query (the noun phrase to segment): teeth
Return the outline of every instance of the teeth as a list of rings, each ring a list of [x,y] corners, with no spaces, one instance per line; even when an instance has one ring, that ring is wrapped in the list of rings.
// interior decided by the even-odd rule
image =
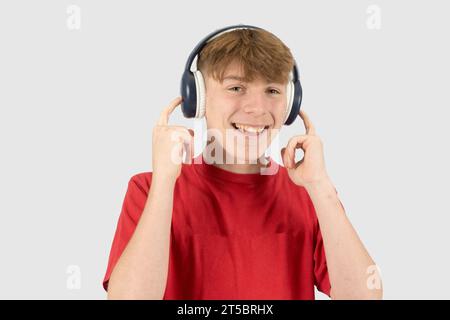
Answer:
[[[263,130],[264,132],[265,127],[257,127],[247,126],[236,123],[235,122],[235,126],[242,132],[256,133],[260,134]]]

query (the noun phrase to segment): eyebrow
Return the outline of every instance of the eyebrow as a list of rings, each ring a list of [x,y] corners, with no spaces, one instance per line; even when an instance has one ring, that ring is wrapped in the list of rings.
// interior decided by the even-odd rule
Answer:
[[[245,82],[244,79],[244,77],[242,77],[235,75],[230,75],[228,76],[227,76],[223,78],[223,83],[226,80],[236,80]],[[266,83],[269,85],[273,84],[278,85],[283,85],[280,83],[273,82],[271,83]]]

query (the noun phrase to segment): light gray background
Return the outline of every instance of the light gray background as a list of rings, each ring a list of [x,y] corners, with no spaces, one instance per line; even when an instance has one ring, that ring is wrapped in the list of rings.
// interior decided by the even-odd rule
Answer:
[[[326,164],[348,215],[370,253],[382,270],[385,299],[448,299],[450,261],[448,252],[449,234],[449,125],[449,7],[447,1],[222,1],[128,1],[15,1],[0,2],[0,137],[1,141],[0,200],[0,298],[105,299],[101,285],[114,232],[129,178],[136,173],[151,170],[151,132],[161,109],[179,94],[179,82],[187,56],[200,39],[210,32],[227,25],[241,23],[260,26],[276,34],[292,51],[299,65],[304,92],[303,109],[307,111],[324,143]],[[81,30],[67,28],[67,7],[72,4],[81,7]],[[67,289],[67,267],[77,265],[81,271],[81,289]],[[370,4],[381,8],[381,30],[369,29],[366,24]],[[285,144],[292,135],[305,133],[301,121],[281,130],[281,145]],[[178,108],[169,122],[193,127],[193,120],[184,119]]]

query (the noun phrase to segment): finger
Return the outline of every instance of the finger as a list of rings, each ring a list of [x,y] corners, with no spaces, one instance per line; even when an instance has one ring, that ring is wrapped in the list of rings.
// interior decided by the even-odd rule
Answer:
[[[189,163],[192,154],[191,150],[193,145],[193,137],[185,127],[184,129],[176,129],[171,132],[171,141],[177,142],[173,146],[174,149],[172,149],[171,154],[176,157],[174,161],[179,164],[180,162],[185,163]]]
[[[291,159],[290,161],[289,155],[287,151],[287,147],[283,148],[283,163],[285,167],[289,169],[290,168],[292,168],[291,163]]]
[[[175,127],[171,133],[171,137],[172,141],[180,141],[184,143],[190,143],[190,142],[193,138],[192,132],[183,127],[177,128],[179,127]]]
[[[281,157],[283,164],[286,168],[288,167],[289,163],[287,158],[286,147],[283,147],[281,150]]]
[[[301,165],[304,161],[304,156],[299,162],[295,164],[295,168],[296,168]]]
[[[184,127],[176,127],[174,132],[176,132],[173,137],[172,139],[180,141],[182,145],[181,148],[181,155],[182,157],[184,153],[184,157],[182,158],[182,162],[186,164],[190,164],[192,163],[192,159],[194,155],[194,131],[191,129],[187,129]]]
[[[304,145],[308,138],[309,138],[308,135],[299,135],[291,138],[288,143],[286,149],[287,155],[288,157],[289,167],[292,168],[295,166],[295,150],[301,148],[305,153],[305,147]]]
[[[169,117],[169,116],[177,106],[181,104],[182,100],[182,99],[181,95],[173,100],[172,101],[166,108],[164,108],[160,115],[160,117],[158,121],[158,125],[168,125]]]
[[[191,135],[193,135],[193,130],[185,127],[186,126],[174,125],[167,125],[169,126],[165,126],[170,129],[174,129],[176,131],[180,131],[185,132]]]
[[[188,129],[185,127],[184,126],[170,125],[162,126],[158,125],[154,128],[158,128],[163,130],[167,130],[172,136],[173,138],[173,135],[179,135],[179,133],[181,133],[187,137],[194,136],[194,132],[192,129]],[[175,140],[173,140],[171,141],[175,141],[177,140],[177,136],[175,136]]]
[[[302,119],[304,123],[306,131],[306,134],[310,135],[314,135],[316,134],[314,125],[312,123],[308,115],[302,110],[300,110],[299,115]]]

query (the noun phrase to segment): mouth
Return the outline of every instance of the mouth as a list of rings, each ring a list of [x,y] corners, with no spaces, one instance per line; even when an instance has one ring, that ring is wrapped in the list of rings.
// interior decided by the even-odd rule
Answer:
[[[250,136],[257,136],[263,133],[268,129],[270,128],[270,125],[254,125],[244,124],[233,122],[231,124],[233,128],[242,134]]]

